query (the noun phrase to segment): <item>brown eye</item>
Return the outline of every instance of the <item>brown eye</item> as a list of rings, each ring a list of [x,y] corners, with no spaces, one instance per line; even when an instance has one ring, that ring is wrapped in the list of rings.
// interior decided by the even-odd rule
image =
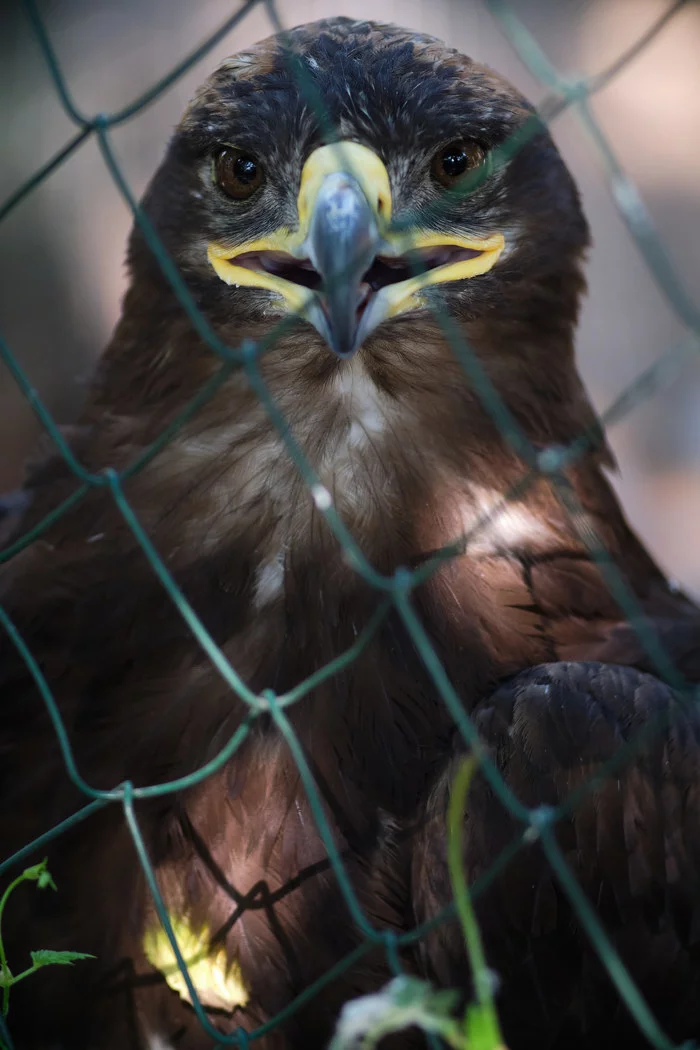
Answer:
[[[431,166],[432,175],[439,183],[448,188],[455,186],[460,177],[482,164],[486,156],[485,150],[478,143],[464,141],[460,141],[451,144],[438,152],[433,159]]]
[[[232,147],[222,147],[214,157],[213,163],[214,179],[217,186],[229,197],[238,200],[249,198],[259,187],[263,180],[263,170],[261,166],[252,156]]]

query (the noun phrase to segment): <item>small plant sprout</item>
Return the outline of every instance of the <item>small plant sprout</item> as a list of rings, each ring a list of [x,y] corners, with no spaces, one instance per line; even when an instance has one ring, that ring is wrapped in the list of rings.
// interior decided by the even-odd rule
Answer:
[[[38,889],[57,888],[47,867],[47,858],[26,869],[10,883],[0,899],[0,989],[2,989],[2,1005],[1,1009],[2,1019],[6,1018],[9,1012],[10,987],[44,967],[50,965],[70,965],[79,960],[95,957],[86,953],[41,949],[30,952],[31,965],[17,974],[13,974],[8,964],[2,933],[2,921],[5,908],[12,893],[22,882],[36,882]],[[0,1034],[0,1050],[7,1050],[7,1046]]]

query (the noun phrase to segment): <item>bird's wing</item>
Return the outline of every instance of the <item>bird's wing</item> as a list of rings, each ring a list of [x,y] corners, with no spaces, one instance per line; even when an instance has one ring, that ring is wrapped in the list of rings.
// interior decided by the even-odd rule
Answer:
[[[686,1034],[700,1030],[700,966],[698,962],[700,923],[700,714],[657,679],[629,668],[604,664],[563,662],[538,666],[516,676],[473,712],[480,734],[510,789],[525,807],[558,806],[615,755],[621,767],[582,794],[572,811],[556,824],[556,837],[567,863],[630,972],[663,1024]],[[517,1030],[517,1047],[577,1047],[585,1031],[588,1047],[600,1028],[600,1046],[646,1046],[615,990],[577,914],[535,838],[517,856],[480,899],[478,909],[490,964],[500,976],[499,1002],[507,1035]],[[452,897],[446,861],[445,811],[451,782],[466,749],[459,745],[429,803],[426,824],[414,850],[413,873],[415,918],[420,922],[437,913]],[[484,875],[499,854],[525,827],[511,817],[481,774],[470,787],[464,829],[464,862],[469,883]],[[430,976],[446,986],[466,987],[468,969],[458,926],[437,927],[424,942],[422,962]]]
[[[43,674],[65,727],[78,770],[89,785],[110,790],[129,778],[136,787],[180,778],[213,757],[232,736],[246,712],[197,647],[143,558],[93,553],[85,572],[71,562],[85,548],[99,553],[99,543],[66,545],[53,574],[44,569],[53,549],[40,540],[10,565],[0,603]],[[245,1010],[217,1022],[230,1028],[266,1021],[358,944],[360,935],[345,906],[291,754],[271,727],[255,727],[249,740],[218,774],[195,788],[135,803],[141,831],[170,916],[183,936],[212,935],[240,970]],[[13,1025],[17,1031],[60,1031],[72,1047],[87,1045],[93,1031],[115,1029],[109,1047],[130,1045],[114,1015],[136,1010],[147,1028],[159,1016],[169,1032],[199,1024],[157,974],[164,943],[119,802],[114,802],[48,843],[27,864],[46,856],[60,891],[37,901],[26,893],[14,904],[2,930],[12,960],[29,946],[92,952],[97,958],[84,975],[66,966],[58,975],[48,971],[13,995]],[[10,637],[0,630],[0,837],[3,859],[78,810],[89,800],[71,781],[40,691]],[[400,926],[405,902],[403,853],[390,841],[392,827],[383,828],[376,802],[345,786],[335,750],[317,729],[319,762],[310,761],[327,808],[326,819],[362,908],[379,927]],[[328,1035],[343,1000],[378,987],[390,976],[379,948],[289,1024]],[[221,983],[208,972],[193,977],[206,1005],[218,1005]],[[144,932],[153,930],[157,943],[146,952]],[[211,608],[210,595],[196,595],[196,607]],[[235,606],[236,594],[225,593],[227,607]],[[38,996],[46,1010],[35,1011]]]

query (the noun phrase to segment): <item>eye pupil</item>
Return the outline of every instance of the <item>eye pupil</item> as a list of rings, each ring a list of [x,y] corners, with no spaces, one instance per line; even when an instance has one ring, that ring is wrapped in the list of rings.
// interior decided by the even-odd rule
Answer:
[[[431,170],[433,178],[446,188],[452,188],[465,173],[479,167],[487,158],[486,150],[478,143],[470,140],[463,140],[454,142],[438,151],[433,158],[431,165]]]
[[[263,170],[259,163],[251,156],[234,147],[221,147],[219,151],[213,158],[213,181],[227,197],[237,200],[245,200],[253,194],[263,182]]]
[[[233,167],[235,176],[238,180],[246,185],[252,183],[256,180],[257,176],[258,167],[255,161],[249,157],[243,156],[237,158]]]
[[[445,174],[451,178],[459,177],[467,168],[468,164],[468,158],[466,153],[462,150],[447,149],[442,156],[442,166]]]

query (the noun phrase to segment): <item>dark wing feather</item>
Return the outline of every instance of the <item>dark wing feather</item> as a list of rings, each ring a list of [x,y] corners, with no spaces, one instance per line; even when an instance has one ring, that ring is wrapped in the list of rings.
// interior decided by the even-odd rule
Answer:
[[[557,825],[557,839],[569,866],[591,902],[622,959],[661,1022],[675,1039],[687,1038],[700,1033],[700,713],[656,679],[630,668],[601,663],[559,663],[538,666],[515,677],[473,712],[480,732],[510,788],[527,807],[560,804],[606,762],[635,740],[639,741],[620,769],[585,794],[572,813]],[[480,899],[478,909],[490,964],[500,976],[499,1005],[511,1050],[616,1046],[627,1050],[648,1045],[631,1020],[537,841],[527,846]],[[416,919],[422,922],[452,899],[445,859],[445,811],[450,784],[464,748],[458,745],[429,804],[426,825],[414,851],[413,878]],[[465,868],[470,882],[486,872],[499,853],[524,828],[509,816],[481,774],[470,789],[465,828]],[[453,924],[432,931],[423,948],[422,962],[429,976],[444,984],[464,988],[469,976],[458,927]]]

